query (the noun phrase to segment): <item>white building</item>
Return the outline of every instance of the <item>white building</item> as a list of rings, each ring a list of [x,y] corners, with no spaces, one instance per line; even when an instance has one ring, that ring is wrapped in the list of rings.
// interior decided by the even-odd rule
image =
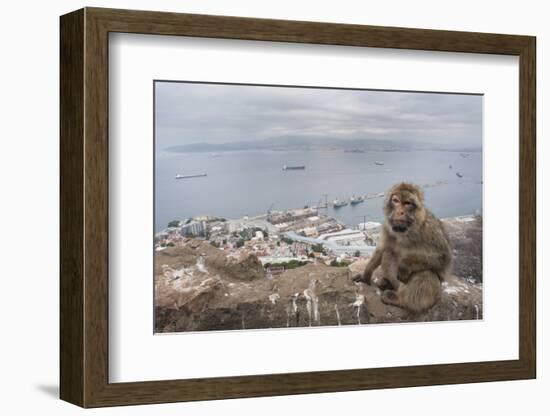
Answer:
[[[313,237],[317,236],[317,229],[314,227],[308,227],[301,230],[307,237]]]
[[[195,236],[199,235],[205,231],[206,230],[206,226],[204,221],[192,221],[187,224],[183,225],[180,229],[180,233],[185,236]]]
[[[323,234],[319,236],[319,239],[329,242],[332,242],[338,245],[344,246],[355,245],[361,245],[365,244],[365,236],[363,232],[358,230],[345,229],[340,231],[329,233]]]
[[[378,222],[368,221],[367,222],[361,223],[358,224],[358,226],[359,230],[368,231],[376,230],[382,226],[382,224]]]

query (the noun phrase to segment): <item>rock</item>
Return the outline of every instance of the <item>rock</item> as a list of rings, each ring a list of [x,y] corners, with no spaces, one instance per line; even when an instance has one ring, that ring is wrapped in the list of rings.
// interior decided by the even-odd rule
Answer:
[[[471,280],[474,282],[479,283],[483,281],[482,276],[482,220],[480,216],[462,216],[443,220],[449,234],[453,251],[453,273],[458,276]]]
[[[256,279],[265,277],[265,271],[262,264],[255,255],[252,254],[241,260],[226,261],[224,264],[217,266],[227,277],[245,281],[251,281]]]
[[[395,322],[413,322],[482,319],[481,254],[476,252],[476,244],[481,244],[480,219],[471,220],[450,222],[449,229],[455,256],[455,274],[442,284],[442,296],[440,301],[428,311],[421,314],[411,314],[400,308],[383,304],[376,286],[353,282],[351,277],[364,271],[368,258],[361,258],[347,268],[326,266],[323,262],[315,262],[285,272],[275,278],[267,278],[259,260],[253,255],[242,258],[228,258],[224,252],[205,242],[194,242],[193,246],[174,247],[155,253],[155,325],[158,332],[224,330],[369,324]],[[467,273],[466,278],[457,276],[456,270]],[[479,279],[471,278],[479,275]]]
[[[347,325],[398,322],[476,319],[482,317],[482,287],[454,276],[443,286],[442,300],[427,313],[412,315],[400,308],[383,304],[380,299],[380,291],[374,286],[352,282],[349,277],[349,271],[339,267],[331,267],[318,263],[287,271],[275,279],[258,279],[252,283],[226,278],[201,276],[183,277],[168,282],[169,288],[157,286],[156,318],[157,332],[218,330]]]
[[[353,279],[355,277],[360,276],[362,275],[369,260],[369,257],[363,257],[351,264],[347,267],[349,279]]]

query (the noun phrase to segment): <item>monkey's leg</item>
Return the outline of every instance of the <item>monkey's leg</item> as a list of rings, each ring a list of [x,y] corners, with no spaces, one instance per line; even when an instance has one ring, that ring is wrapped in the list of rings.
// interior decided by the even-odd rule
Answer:
[[[434,306],[440,298],[441,294],[441,285],[438,275],[430,271],[422,271],[412,275],[408,283],[400,285],[397,291],[386,290],[382,296],[382,301],[387,304],[401,307],[413,313],[419,313],[429,309]]]
[[[384,291],[381,297],[382,302],[386,304],[401,307],[401,303],[399,301],[398,292],[394,290],[388,289],[389,290],[384,290]]]

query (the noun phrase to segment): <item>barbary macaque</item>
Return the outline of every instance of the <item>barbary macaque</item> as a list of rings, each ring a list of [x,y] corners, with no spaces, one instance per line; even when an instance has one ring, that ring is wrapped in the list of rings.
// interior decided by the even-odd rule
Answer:
[[[424,206],[424,198],[422,190],[414,184],[402,183],[393,186],[387,193],[384,208],[385,220],[378,245],[362,274],[353,279],[370,285],[375,270],[380,267],[376,274],[381,277],[373,282],[383,290],[382,299],[384,303],[401,307],[413,313],[418,313],[429,309],[439,301],[441,293],[441,283],[450,271],[452,256],[448,235],[442,222]]]

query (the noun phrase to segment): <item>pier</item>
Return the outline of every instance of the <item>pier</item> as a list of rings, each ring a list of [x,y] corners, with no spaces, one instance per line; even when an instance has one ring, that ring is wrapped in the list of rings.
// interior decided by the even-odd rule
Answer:
[[[358,251],[361,255],[371,254],[376,248],[375,246],[363,245],[339,245],[333,241],[329,241],[322,239],[318,238],[314,238],[302,236],[293,231],[284,233],[286,237],[294,241],[305,243],[313,245],[321,245],[325,247],[331,251],[335,254],[347,254],[352,255]]]
[[[347,199],[342,200],[336,199],[340,202],[344,201],[350,203],[354,206],[354,200],[357,201],[356,203],[362,202],[373,199],[382,198],[386,195],[383,191],[378,193],[365,194],[363,195],[359,194],[355,194],[351,197]],[[316,209],[325,209],[332,205],[335,209],[349,204],[338,204],[336,205],[326,202],[310,207]],[[425,184],[421,185],[421,188],[428,188],[445,185],[450,182],[444,181],[437,181],[437,182]]]

